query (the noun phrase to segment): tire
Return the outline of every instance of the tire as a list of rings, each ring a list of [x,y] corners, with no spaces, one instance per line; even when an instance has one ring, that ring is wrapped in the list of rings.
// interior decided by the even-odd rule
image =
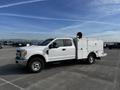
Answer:
[[[35,58],[32,58],[29,62],[27,66],[28,71],[34,73],[40,72],[44,67],[44,63],[43,59],[42,59],[38,57],[33,57]]]
[[[109,47],[107,47],[111,50],[113,48]]]
[[[92,54],[90,54],[87,59],[87,63],[90,64],[96,63],[95,62],[95,56]]]

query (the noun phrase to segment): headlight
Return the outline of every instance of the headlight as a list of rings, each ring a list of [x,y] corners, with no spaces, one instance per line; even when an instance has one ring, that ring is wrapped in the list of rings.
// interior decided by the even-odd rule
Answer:
[[[23,58],[27,55],[27,51],[25,50],[21,50],[21,57]]]

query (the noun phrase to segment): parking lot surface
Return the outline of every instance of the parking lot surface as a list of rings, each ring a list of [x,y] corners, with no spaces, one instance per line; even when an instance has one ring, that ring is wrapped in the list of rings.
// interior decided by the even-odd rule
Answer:
[[[15,48],[3,48],[5,49],[0,49],[0,90],[120,90],[120,50],[105,50],[105,51],[108,55],[100,60],[97,60],[95,64],[89,65],[84,62],[73,62],[75,61],[67,62],[59,62],[51,64],[48,64],[47,66],[42,72],[33,74],[34,73],[28,73],[24,67],[20,66],[15,64],[15,59],[14,61],[15,55]]]

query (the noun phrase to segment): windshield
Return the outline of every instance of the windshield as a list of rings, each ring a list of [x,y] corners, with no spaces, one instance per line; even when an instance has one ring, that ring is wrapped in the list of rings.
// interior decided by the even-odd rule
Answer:
[[[44,41],[39,45],[41,46],[45,46],[49,44],[53,39],[48,39]]]

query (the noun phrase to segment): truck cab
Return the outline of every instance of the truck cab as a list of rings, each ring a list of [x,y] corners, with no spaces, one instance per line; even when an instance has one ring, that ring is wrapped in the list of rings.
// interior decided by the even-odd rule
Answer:
[[[28,70],[32,72],[39,72],[44,68],[45,64],[45,63],[49,62],[65,60],[71,60],[69,59],[76,60],[86,59],[89,64],[95,63],[94,62],[97,57],[101,57],[106,55],[103,50],[103,43],[102,41],[94,40],[90,40],[82,38],[83,39],[75,38],[51,38],[44,41],[39,45],[41,46],[36,46],[22,47],[17,49],[16,58],[16,63],[22,64],[26,66],[27,66]]]

